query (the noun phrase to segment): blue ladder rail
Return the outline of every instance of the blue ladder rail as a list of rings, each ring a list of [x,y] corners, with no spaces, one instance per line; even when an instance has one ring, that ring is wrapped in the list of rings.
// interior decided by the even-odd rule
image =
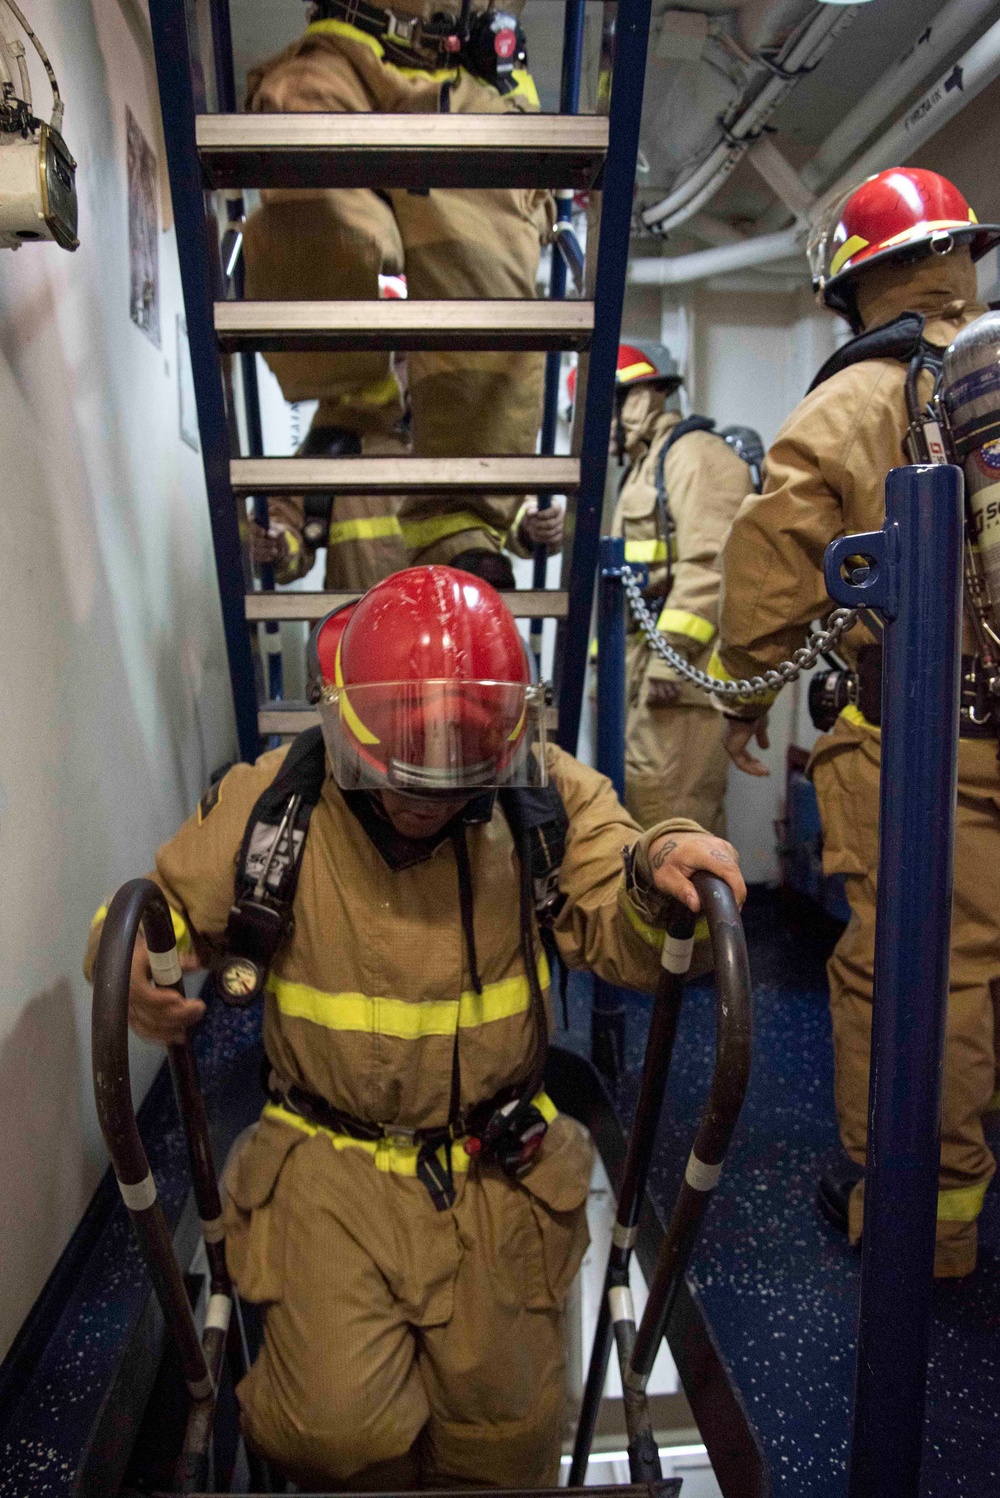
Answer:
[[[241,758],[252,761],[261,747],[259,717],[264,685],[247,618],[246,596],[252,587],[251,567],[241,534],[240,511],[230,483],[229,459],[238,455],[236,421],[214,326],[213,301],[225,296],[217,225],[196,142],[196,115],[208,113],[205,78],[216,76],[219,109],[233,108],[234,96],[227,0],[209,0],[215,43],[214,67],[204,67],[185,0],[150,0],[151,19],[216,566]],[[596,275],[595,320],[583,432],[583,461],[588,467],[575,512],[569,621],[558,633],[557,674],[559,682],[560,742],[574,749],[580,720],[615,365],[626,268],[651,0],[619,0],[602,214]],[[571,110],[578,94],[584,6],[581,0],[567,0],[561,103]],[[261,447],[252,353],[245,356],[243,387],[251,456]],[[572,175],[550,185],[563,186],[580,178],[575,165]],[[258,519],[266,519],[266,499],[256,505]],[[555,363],[551,360],[550,390],[557,389]],[[565,273],[555,270],[556,287]],[[605,5],[606,18],[616,6]]]

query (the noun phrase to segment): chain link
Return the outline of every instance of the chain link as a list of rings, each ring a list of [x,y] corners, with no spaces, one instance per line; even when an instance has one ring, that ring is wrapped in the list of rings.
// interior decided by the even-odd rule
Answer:
[[[791,660],[781,662],[778,666],[752,678],[733,681],[721,681],[694,667],[666,641],[647,605],[635,573],[626,565],[622,570],[622,581],[631,612],[651,649],[680,675],[698,689],[728,701],[776,692],[816,665],[823,652],[838,644],[844,634],[859,621],[859,610],[840,608],[831,612],[824,632],[811,634],[808,645],[795,651]]]

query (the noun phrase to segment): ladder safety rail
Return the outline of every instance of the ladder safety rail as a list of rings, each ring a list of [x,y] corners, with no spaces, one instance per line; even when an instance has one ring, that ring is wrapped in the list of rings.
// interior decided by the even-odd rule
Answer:
[[[199,1339],[185,1284],[138,1129],[132,1101],[128,1053],[128,1006],[133,954],[140,927],[144,933],[155,983],[185,993],[169,908],[160,889],[149,879],[136,879],[123,886],[109,903],[95,964],[92,1021],[92,1064],[97,1115],[118,1183],[169,1332],[175,1342],[192,1404],[182,1452],[181,1490],[188,1493],[205,1482],[217,1390],[227,1349],[236,1381],[249,1365],[237,1322],[230,1336],[234,1297],[225,1257],[220,1199],[205,1107],[189,1037],[168,1047],[168,1059],[184,1133],[210,1273],[210,1292],[203,1336]]]
[[[578,399],[586,387],[586,402],[580,446],[581,480],[573,521],[572,552],[563,576],[570,598],[570,614],[558,635],[557,662],[560,745],[571,753],[576,751],[582,707],[613,405],[617,358],[629,246],[650,17],[650,0],[618,0],[617,6],[604,6],[607,23],[614,13],[613,84],[610,91],[607,157],[601,195],[600,224],[596,247],[588,241],[588,256],[597,255],[593,297],[598,314],[589,355],[582,355],[577,387]],[[601,86],[607,88],[607,69],[602,67]]]
[[[937,1215],[943,1053],[948,1002],[962,632],[963,475],[957,466],[932,465],[898,468],[889,474],[886,486],[886,519],[882,530],[840,539],[827,548],[825,570],[828,593],[839,603],[871,608],[884,619],[879,846],[870,1081],[853,1426],[848,1471],[849,1498],[909,1498],[920,1489]],[[848,557],[865,557],[869,567],[863,582],[846,581]]]
[[[645,1390],[711,1194],[717,1184],[748,1085],[752,1047],[752,986],[740,911],[727,883],[702,871],[693,876],[712,943],[716,973],[716,1056],[710,1092],[660,1250],[643,1317],[636,1328],[628,1277],[629,1258],[636,1238],[646,1179],[656,1135],[680,1009],[680,985],[691,961],[694,928],[689,912],[678,913],[667,930],[661,976],[648,1035],[640,1097],[630,1140],[605,1283],[605,1303],[599,1318],[571,1467],[570,1483],[583,1482],[604,1383],[610,1346],[609,1325],[618,1348],[633,1482],[655,1480],[661,1469]]]

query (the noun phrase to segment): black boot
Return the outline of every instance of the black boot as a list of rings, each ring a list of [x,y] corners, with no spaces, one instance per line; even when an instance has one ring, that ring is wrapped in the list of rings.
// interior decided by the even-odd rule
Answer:
[[[295,456],[310,458],[333,458],[358,456],[361,452],[361,439],[357,432],[333,426],[313,427],[309,431]],[[334,493],[312,491],[304,495],[304,512],[303,535],[307,545],[314,546],[326,544],[333,513]]]
[[[849,1222],[849,1200],[853,1189],[864,1177],[864,1170],[847,1156],[843,1156],[835,1165],[821,1175],[817,1186],[816,1203],[822,1215],[835,1229],[847,1234]]]

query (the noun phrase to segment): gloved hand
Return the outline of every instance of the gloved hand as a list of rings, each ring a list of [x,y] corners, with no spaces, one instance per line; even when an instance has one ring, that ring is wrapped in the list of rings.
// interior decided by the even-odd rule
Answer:
[[[273,524],[266,530],[252,519],[249,523],[249,548],[251,559],[255,565],[278,565],[288,557],[290,550],[287,529],[279,524]]]
[[[537,499],[530,499],[521,517],[518,528],[520,542],[527,549],[544,545],[549,555],[557,554],[563,547],[565,524],[565,508],[563,502],[555,500],[544,510],[539,509]]]
[[[727,754],[739,769],[755,777],[765,777],[770,775],[770,770],[762,761],[748,751],[747,746],[754,738],[762,749],[769,749],[768,716],[765,714],[754,719],[744,720],[729,719],[726,723],[723,740]]]
[[[660,893],[674,899],[696,913],[701,909],[700,899],[690,877],[696,871],[703,870],[722,879],[728,884],[741,908],[746,898],[746,886],[739,869],[739,854],[730,843],[709,833],[679,832],[666,832],[654,841],[649,850],[649,863],[654,885]]]

